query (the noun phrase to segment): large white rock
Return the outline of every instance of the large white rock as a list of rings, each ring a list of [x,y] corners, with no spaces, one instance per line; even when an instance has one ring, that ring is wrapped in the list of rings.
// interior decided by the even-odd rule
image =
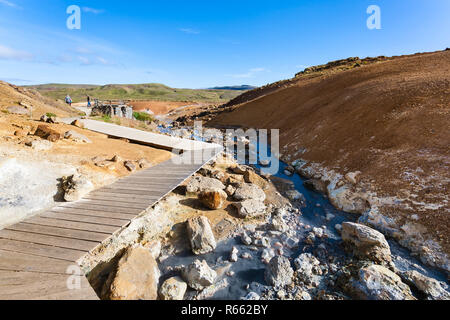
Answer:
[[[246,200],[241,202],[235,203],[233,203],[233,206],[237,209],[238,213],[238,214],[241,218],[254,217],[260,216],[264,214],[266,209],[264,202],[254,199],[249,199],[251,200]]]
[[[239,201],[250,200],[250,199],[254,200],[258,200],[262,202],[266,199],[266,195],[263,190],[259,187],[253,184],[251,184],[245,183],[236,190],[234,194],[234,198]]]
[[[214,270],[210,268],[206,261],[195,260],[193,263],[186,267],[183,271],[183,277],[191,288],[195,290],[201,290],[214,284],[217,278],[217,274]]]
[[[179,277],[174,277],[167,279],[161,286],[161,287],[159,291],[159,295],[161,300],[183,300],[185,293],[187,289],[187,284]]]
[[[412,285],[417,288],[417,290],[425,294],[429,300],[450,300],[450,293],[446,289],[447,285],[436,280],[428,277],[416,271],[407,271],[402,274],[405,282]]]
[[[216,241],[207,217],[203,216],[191,218],[187,222],[187,229],[188,235],[193,253],[197,255],[202,255],[213,251],[216,247]]]
[[[186,186],[186,191],[187,195],[195,195],[198,193],[206,191],[222,190],[226,189],[222,182],[216,179],[207,177],[199,176],[194,176],[194,177],[190,179],[190,180]]]
[[[291,284],[294,271],[291,267],[289,260],[283,256],[276,256],[270,260],[265,272],[265,279],[267,283],[273,286],[278,287],[282,287]]]
[[[416,300],[412,294],[410,288],[406,284],[402,282],[400,277],[385,267],[378,265],[372,265],[367,267],[360,269],[358,276],[359,276],[359,280],[351,282],[353,293],[358,299],[369,300]]]
[[[294,260],[294,264],[296,267],[297,273],[301,280],[306,281],[310,281],[314,277],[314,273],[313,271],[314,267],[320,266],[320,262],[316,257],[309,253],[304,253]]]
[[[392,261],[390,248],[383,234],[367,226],[355,223],[345,222],[342,225],[342,229],[341,234],[343,241],[347,243],[355,255],[361,258],[371,260],[378,263],[389,263]]]

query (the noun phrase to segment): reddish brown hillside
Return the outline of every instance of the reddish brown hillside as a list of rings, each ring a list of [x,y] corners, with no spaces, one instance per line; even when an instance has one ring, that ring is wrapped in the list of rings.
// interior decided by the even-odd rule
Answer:
[[[384,208],[384,214],[395,217],[401,224],[413,214],[419,215],[418,223],[426,227],[431,237],[445,247],[444,251],[448,253],[450,246],[450,226],[448,198],[449,191],[450,135],[450,50],[432,53],[411,55],[311,78],[301,77],[288,86],[238,106],[232,111],[219,114],[209,125],[233,125],[260,128],[280,128],[283,155],[291,155],[293,160],[299,157],[342,173],[361,171],[361,180],[371,185],[371,189],[381,195],[402,199],[402,203],[394,208]],[[298,151],[304,148],[307,152],[299,155]]]

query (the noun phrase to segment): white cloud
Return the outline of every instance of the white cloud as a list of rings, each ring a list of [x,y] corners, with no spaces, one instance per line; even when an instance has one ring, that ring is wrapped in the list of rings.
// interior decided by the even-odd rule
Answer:
[[[187,34],[199,34],[200,32],[196,30],[189,28],[180,28],[179,31],[180,31]]]
[[[96,14],[100,14],[104,12],[104,10],[102,9],[97,9],[88,7],[84,7],[82,8],[83,12]]]
[[[13,49],[5,46],[0,45],[0,59],[7,60],[20,60],[18,61],[31,60],[33,57],[33,55],[27,52]]]
[[[21,7],[14,3],[6,0],[0,0],[0,4],[1,4],[14,8],[21,9]]]
[[[78,60],[80,61],[82,65],[91,65],[92,63],[90,59],[86,57],[80,56],[78,56]]]
[[[235,78],[251,78],[255,77],[255,75],[262,72],[267,71],[265,68],[251,68],[253,69],[249,69],[248,72],[240,74],[230,74],[226,76],[229,76]]]

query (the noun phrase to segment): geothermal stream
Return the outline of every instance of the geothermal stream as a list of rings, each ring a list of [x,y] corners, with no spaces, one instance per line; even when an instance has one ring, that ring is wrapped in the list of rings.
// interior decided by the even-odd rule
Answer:
[[[305,187],[303,183],[305,180],[296,173],[291,176],[284,174],[287,164],[272,157],[272,161],[280,161],[279,172],[274,176],[290,181],[298,192],[304,195],[305,199],[302,204],[292,202],[292,207],[285,210],[284,219],[288,227],[286,232],[272,231],[269,223],[258,225],[247,225],[243,228],[235,231],[226,240],[218,241],[216,251],[205,255],[196,256],[189,250],[176,255],[167,255],[159,265],[163,275],[161,282],[175,275],[180,270],[180,266],[187,266],[195,260],[206,260],[209,266],[217,271],[218,277],[215,287],[211,292],[202,298],[209,299],[242,299],[252,292],[258,295],[273,298],[280,297],[280,292],[275,292],[273,287],[267,285],[264,279],[264,272],[267,265],[263,261],[262,257],[269,255],[269,259],[276,254],[283,254],[293,262],[301,253],[310,253],[319,259],[321,263],[319,267],[323,269],[324,274],[336,274],[344,265],[344,261],[349,257],[342,247],[342,240],[335,226],[346,221],[356,222],[358,216],[336,209],[324,195]],[[409,251],[391,239],[387,239],[391,249],[392,257],[395,267],[401,272],[415,270],[427,276],[448,284],[446,275],[440,271],[427,266],[411,255]],[[344,297],[340,291],[335,289],[335,277],[317,277],[313,285],[316,289]],[[245,232],[254,238],[269,239],[270,245],[244,245],[241,235]],[[230,263],[229,261],[233,246],[238,249],[238,262]],[[315,239],[308,244],[304,241],[311,233],[315,233]],[[171,133],[170,127],[160,128],[161,132]],[[194,291],[188,291],[186,295],[188,299],[195,295]],[[258,174],[261,168],[260,164],[252,166]],[[193,139],[198,139],[196,135],[191,135]]]

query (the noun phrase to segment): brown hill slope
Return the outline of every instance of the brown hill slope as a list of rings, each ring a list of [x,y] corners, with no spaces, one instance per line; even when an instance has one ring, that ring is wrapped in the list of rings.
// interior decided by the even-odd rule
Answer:
[[[2,81],[0,81],[0,111],[7,113],[7,108],[13,106],[30,106],[33,108],[32,115],[35,119],[46,113],[53,113],[60,117],[65,117],[80,114],[77,110],[68,106],[65,104],[43,96],[38,92],[36,90],[19,87]]]
[[[450,50],[438,52],[399,57],[394,59],[317,77],[301,77],[285,87],[246,103],[233,107],[231,111],[220,114],[208,124],[215,126],[238,126],[260,128],[279,128],[283,157],[292,160],[300,158],[343,175],[350,172],[361,171],[356,189],[365,193],[376,192],[379,204],[373,198],[369,201],[372,208],[376,207],[386,221],[382,223],[371,221],[378,227],[401,239],[403,243],[429,259],[434,255],[434,250],[449,253],[450,245],[450,226],[448,196],[449,192],[450,134]],[[394,218],[395,222],[388,225],[386,217]],[[446,264],[440,257],[436,264]],[[425,244],[425,239],[435,240]],[[375,215],[374,209],[370,214]]]

